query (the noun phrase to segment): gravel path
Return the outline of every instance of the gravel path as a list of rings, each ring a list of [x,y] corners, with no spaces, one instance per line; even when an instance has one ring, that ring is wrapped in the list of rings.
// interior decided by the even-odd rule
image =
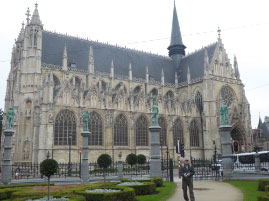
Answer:
[[[229,184],[224,182],[212,181],[194,181],[194,190],[195,200],[198,201],[243,201],[243,194],[241,191]],[[181,187],[182,184],[181,181],[176,181],[177,186],[175,190],[175,194],[169,199],[166,201],[184,201],[182,188]]]

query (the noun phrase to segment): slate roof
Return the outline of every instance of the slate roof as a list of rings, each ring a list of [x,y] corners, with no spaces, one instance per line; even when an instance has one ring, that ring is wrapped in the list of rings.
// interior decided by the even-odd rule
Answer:
[[[88,69],[89,47],[92,46],[93,50],[95,69],[97,71],[110,73],[111,62],[113,59],[114,65],[114,73],[116,74],[128,76],[130,62],[132,65],[133,77],[145,79],[146,66],[148,66],[150,78],[160,82],[162,67],[164,70],[165,82],[171,83],[175,83],[175,67],[171,58],[129,49],[109,45],[93,41],[86,40],[68,36],[45,31],[43,31],[42,40],[42,62],[49,64],[52,64],[62,66],[62,57],[65,43],[67,48],[68,66],[72,63],[76,64],[77,68],[82,69]]]
[[[180,82],[184,82],[187,81],[187,75],[188,65],[190,69],[191,79],[196,79],[194,78],[202,77],[204,74],[204,63],[205,49],[207,49],[207,51],[209,59],[209,63],[211,63],[217,44],[218,43],[215,43],[199,50],[184,57],[183,58],[179,66],[180,72],[177,74],[180,76],[179,80]]]
[[[269,122],[265,122],[261,124],[259,128],[260,129],[262,130],[262,137],[267,138],[269,138]]]
[[[95,69],[97,71],[110,73],[111,62],[113,59],[114,65],[114,73],[116,74],[128,76],[130,62],[132,65],[133,77],[145,79],[146,66],[148,66],[150,78],[161,82],[161,75],[162,67],[164,70],[165,82],[170,83],[175,83],[175,66],[171,58],[152,54],[140,51],[109,45],[103,43],[87,40],[46,31],[43,31],[42,40],[42,62],[44,63],[62,66],[62,58],[65,43],[67,47],[68,67],[71,63],[75,63],[77,68],[82,69],[88,69],[89,47],[92,46],[93,50]],[[184,57],[179,65],[180,71],[178,75],[180,75],[179,82],[183,82],[187,80],[187,68],[190,68],[191,79],[202,77],[204,74],[204,62],[205,48],[207,49],[209,60],[211,62],[217,43],[211,45]]]

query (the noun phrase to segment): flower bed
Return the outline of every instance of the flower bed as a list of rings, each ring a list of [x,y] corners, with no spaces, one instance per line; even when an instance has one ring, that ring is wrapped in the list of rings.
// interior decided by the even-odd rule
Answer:
[[[131,201],[135,200],[135,193],[134,189],[126,187],[115,186],[113,185],[109,185],[106,187],[112,190],[120,190],[117,192],[108,192],[110,193],[104,192],[89,192],[89,190],[93,191],[91,190],[97,189],[93,187],[89,187],[86,189],[80,190],[76,190],[74,193],[81,195],[85,197],[87,201],[116,201],[114,200],[121,201]],[[104,189],[102,188],[97,188],[99,189]]]

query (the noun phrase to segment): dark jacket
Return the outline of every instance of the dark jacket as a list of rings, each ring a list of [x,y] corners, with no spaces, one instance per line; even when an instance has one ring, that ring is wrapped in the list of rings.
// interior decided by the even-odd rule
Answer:
[[[183,180],[191,180],[191,181],[193,180],[193,176],[195,173],[195,172],[192,166],[190,165],[189,164],[187,168],[184,164],[182,167],[181,165],[180,174],[182,176]],[[188,177],[184,177],[185,172],[186,174],[190,173],[190,176]]]

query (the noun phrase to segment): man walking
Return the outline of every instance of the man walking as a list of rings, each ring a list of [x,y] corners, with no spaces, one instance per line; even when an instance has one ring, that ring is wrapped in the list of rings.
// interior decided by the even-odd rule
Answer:
[[[189,187],[189,192],[191,201],[195,201],[195,199],[193,189],[193,176],[195,173],[194,169],[193,168],[189,163],[189,162],[188,158],[185,158],[184,163],[185,164],[181,167],[180,174],[182,177],[182,187],[185,201],[189,201],[188,195],[187,192],[187,187]]]

